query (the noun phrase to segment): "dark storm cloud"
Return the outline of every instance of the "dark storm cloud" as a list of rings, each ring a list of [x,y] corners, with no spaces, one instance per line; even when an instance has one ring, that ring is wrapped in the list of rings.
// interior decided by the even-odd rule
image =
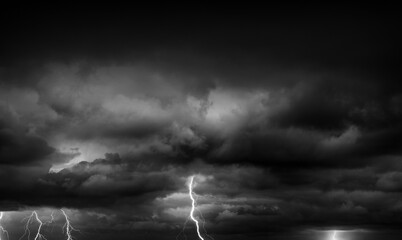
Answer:
[[[6,206],[11,204],[15,207],[44,206],[81,208],[96,207],[111,207],[119,201],[126,198],[137,204],[144,202],[150,201],[157,196],[177,189],[177,179],[173,178],[175,170],[152,170],[147,167],[135,166],[129,162],[121,160],[118,154],[106,154],[106,159],[97,159],[90,163],[86,162],[81,162],[70,168],[63,169],[62,171],[55,173],[40,170],[35,170],[35,168],[16,169],[13,174],[23,174],[24,170],[28,174],[33,175],[35,171],[41,171],[33,177],[26,175],[27,180],[35,182],[26,183],[24,179],[8,181],[8,184],[2,184],[4,196],[3,200]],[[94,204],[94,199],[98,199],[96,204]],[[35,194],[30,193],[35,190]],[[8,185],[13,182],[12,186]],[[28,190],[24,189],[29,186]]]
[[[353,126],[339,133],[328,133],[324,134],[316,131],[295,129],[272,129],[262,133],[248,134],[237,135],[230,139],[226,139],[224,144],[214,153],[212,159],[218,163],[231,163],[235,162],[248,163],[252,163],[269,167],[302,168],[321,168],[323,167],[350,168],[367,166],[373,163],[375,157],[390,155],[399,155],[401,143],[398,136],[400,136],[399,129],[385,130],[363,133],[357,128]]]
[[[57,150],[49,145],[45,139],[31,132],[29,128],[22,123],[18,115],[13,108],[2,103],[0,106],[1,117],[0,118],[0,142],[1,146],[0,153],[0,164],[6,167],[11,167],[38,166],[45,166],[48,168],[53,164],[58,162],[62,163],[70,160],[76,155],[72,154],[66,154],[58,152]]]
[[[97,159],[90,163],[86,162],[81,162],[69,169],[65,169],[57,173],[51,173],[43,180],[45,184],[60,186],[66,189],[67,192],[75,192],[81,195],[110,196],[117,194],[121,196],[128,195],[140,195],[149,192],[167,190],[165,191],[177,189],[173,180],[166,171],[152,172],[150,169],[142,170],[140,166],[130,166],[130,162],[125,162],[121,160],[118,154],[106,154],[106,159]]]
[[[44,157],[50,155],[54,150],[44,140],[37,137],[16,134],[11,131],[7,129],[0,129],[0,144],[3,146],[0,152],[1,164],[22,165],[32,163],[39,160]]]
[[[402,96],[399,81],[400,35],[394,13],[383,17],[368,11],[355,15],[353,9],[340,15],[337,8],[318,11],[312,8],[307,11],[284,6],[277,11],[269,10],[247,17],[243,13],[226,15],[213,14],[208,17],[191,13],[143,16],[118,9],[109,10],[115,13],[98,21],[97,17],[103,13],[90,13],[72,18],[69,13],[56,11],[28,21],[17,19],[21,13],[9,12],[13,27],[4,30],[5,50],[0,62],[0,209],[28,209],[36,206],[76,208],[77,222],[89,229],[105,228],[105,236],[120,230],[122,235],[139,234],[176,235],[189,213],[190,202],[187,193],[188,176],[195,174],[198,206],[206,221],[206,228],[221,239],[231,235],[231,239],[257,238],[269,234],[273,239],[287,233],[305,237],[306,230],[326,229],[337,227],[347,230],[359,229],[397,229],[401,222],[401,145]]]
[[[392,173],[390,166],[384,166],[381,175],[373,175],[363,167],[379,164],[386,155],[399,154],[398,125],[393,125],[383,128],[376,123],[373,129],[371,117],[366,117],[364,122],[357,121],[351,112],[362,107],[354,102],[355,92],[341,97],[321,90],[327,89],[315,81],[306,82],[284,90],[259,89],[253,90],[217,86],[201,98],[168,88],[169,79],[162,75],[145,84],[138,85],[138,76],[135,68],[100,68],[83,77],[76,74],[76,67],[59,65],[52,69],[51,78],[45,76],[34,90],[38,96],[37,109],[47,114],[44,118],[49,124],[43,125],[28,111],[19,105],[15,97],[8,97],[7,105],[21,114],[21,126],[31,122],[32,130],[51,139],[56,149],[58,137],[74,143],[68,147],[78,147],[75,157],[81,153],[79,142],[96,142],[121,151],[122,159],[116,155],[107,155],[105,159],[79,163],[55,173],[47,173],[49,167],[44,168],[31,179],[37,179],[28,188],[19,180],[15,180],[17,188],[4,188],[8,194],[7,204],[63,206],[78,208],[88,208],[97,206],[102,209],[115,209],[120,222],[124,214],[116,206],[122,202],[133,205],[130,209],[146,219],[144,225],[134,218],[129,218],[138,229],[157,229],[165,231],[182,219],[187,211],[163,205],[163,199],[183,191],[187,174],[200,172],[214,177],[209,186],[198,190],[201,196],[211,194],[219,199],[199,201],[206,218],[217,227],[210,226],[212,233],[233,233],[234,227],[239,234],[250,232],[282,232],[285,226],[297,228],[299,224],[310,226],[324,226],[333,224],[370,225],[380,225],[399,210],[398,173]],[[199,158],[218,167],[190,165]],[[40,194],[28,199],[20,196],[28,193],[22,189],[34,190]],[[228,170],[226,177],[218,175],[226,167],[236,163],[243,165]],[[273,170],[266,172],[244,167],[249,164]],[[31,145],[33,154],[41,149],[38,145]],[[333,82],[332,88],[341,91],[342,87]],[[181,199],[188,200],[186,194],[174,201],[179,204]],[[160,91],[153,87],[156,83],[166,90]],[[381,202],[385,202],[394,208],[383,208]],[[148,216],[158,216],[155,224]],[[111,86],[108,82],[111,75],[115,82]],[[36,159],[45,161],[46,153]],[[265,226],[268,221],[273,225],[269,230]],[[245,222],[253,223],[250,228],[245,226]],[[349,173],[345,168],[358,169]],[[19,139],[24,143],[25,136],[21,135]],[[208,206],[208,202],[215,202],[215,206]],[[44,146],[51,147],[43,140]],[[14,121],[4,119],[9,124]],[[16,170],[15,175],[23,173]],[[15,95],[23,95],[17,91]],[[162,102],[166,98],[171,101]],[[330,172],[335,169],[340,172]],[[158,211],[152,211],[157,206]]]

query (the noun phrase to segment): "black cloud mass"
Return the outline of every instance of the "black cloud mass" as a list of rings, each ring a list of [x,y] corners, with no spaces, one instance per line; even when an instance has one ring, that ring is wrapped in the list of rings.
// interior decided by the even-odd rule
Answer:
[[[307,5],[274,5],[263,7],[226,6],[222,9],[205,2],[205,6],[114,7],[54,6],[36,9],[29,6],[5,7],[1,12],[0,85],[0,196],[1,226],[8,230],[10,239],[19,238],[23,233],[22,219],[35,210],[44,222],[53,211],[54,225],[64,225],[60,209],[65,209],[78,232],[73,232],[75,239],[197,239],[196,227],[189,218],[192,203],[188,193],[189,177],[195,176],[194,192],[197,197],[197,217],[203,224],[201,232],[205,239],[336,239],[367,239],[400,239],[402,219],[402,108],[400,15],[395,6]],[[49,239],[64,239],[63,232],[50,232],[50,225],[41,232]]]

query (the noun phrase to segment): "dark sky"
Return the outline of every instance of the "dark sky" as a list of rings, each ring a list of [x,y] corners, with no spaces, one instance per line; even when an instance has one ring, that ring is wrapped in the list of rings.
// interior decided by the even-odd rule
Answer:
[[[401,34],[400,13],[394,5],[297,5],[273,4],[265,6],[218,5],[199,1],[193,5],[108,6],[61,5],[2,7],[0,30],[0,210],[3,214],[0,224],[9,231],[10,239],[18,239],[23,233],[23,219],[36,210],[43,222],[50,221],[52,211],[55,222],[44,225],[42,232],[48,240],[65,238],[61,229],[65,221],[59,209],[64,209],[78,232],[73,232],[76,240],[137,239],[197,239],[195,224],[188,220],[191,204],[187,187],[190,176],[195,176],[194,192],[197,197],[197,218],[204,223],[201,233],[205,239],[225,240],[250,239],[329,240],[336,229],[337,240],[401,239],[402,217],[402,131]],[[35,232],[38,224],[34,222],[28,226]]]

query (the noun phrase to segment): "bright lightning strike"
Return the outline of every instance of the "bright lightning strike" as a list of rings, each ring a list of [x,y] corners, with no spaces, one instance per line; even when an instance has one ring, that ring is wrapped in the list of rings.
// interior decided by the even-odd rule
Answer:
[[[7,236],[7,240],[9,240],[9,236],[7,230],[6,231],[2,225],[1,226],[1,221],[0,224],[0,240],[2,240],[2,236]],[[0,221],[2,220],[3,216],[3,212],[0,212]]]
[[[41,229],[43,225],[43,222],[40,220],[36,211],[33,211],[29,217],[26,219],[28,219],[26,224],[24,233],[19,239],[19,240],[23,239],[27,234],[29,240],[30,238],[31,233],[29,227],[29,226],[33,221],[37,221],[39,224],[39,226],[36,234],[34,240],[47,240],[41,233]]]
[[[66,213],[63,209],[60,209],[63,214],[65,218],[65,222],[66,221],[63,227],[63,231],[65,230],[66,235],[67,233],[67,240],[73,240],[74,238],[72,236],[72,231],[80,231],[71,226],[70,221],[67,214]]]
[[[194,176],[191,176],[190,178],[190,182],[188,186],[189,191],[189,195],[192,201],[192,206],[190,214],[190,218],[195,222],[196,226],[197,232],[199,239],[204,240],[200,233],[199,221],[194,217],[194,214],[196,202],[193,196],[193,190],[192,192]]]
[[[337,232],[336,230],[335,230],[332,235],[331,240],[337,240],[336,236]]]

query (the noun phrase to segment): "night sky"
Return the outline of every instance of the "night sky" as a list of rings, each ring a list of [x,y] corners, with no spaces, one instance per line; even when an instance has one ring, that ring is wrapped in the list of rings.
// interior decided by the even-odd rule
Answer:
[[[195,223],[190,219],[191,201],[188,191],[189,178],[194,175],[193,191],[196,201],[195,217],[200,221],[202,237],[206,240],[286,239],[291,240],[396,240],[402,237],[402,152],[401,17],[397,7],[390,5],[297,5],[273,4],[265,6],[217,5],[213,3],[196,2],[192,5],[113,6],[100,4],[95,6],[71,5],[67,2],[61,5],[2,7],[0,14],[0,210],[0,240],[15,240],[23,236],[26,223],[31,231],[30,239],[26,234],[21,240],[33,240],[40,222],[27,219],[34,211],[44,224],[40,233],[49,240],[68,240],[63,228],[65,220],[62,210],[67,214],[73,227],[79,231],[71,231],[75,240],[127,240],[131,239],[198,240]],[[1,229],[8,231],[9,239]]]

